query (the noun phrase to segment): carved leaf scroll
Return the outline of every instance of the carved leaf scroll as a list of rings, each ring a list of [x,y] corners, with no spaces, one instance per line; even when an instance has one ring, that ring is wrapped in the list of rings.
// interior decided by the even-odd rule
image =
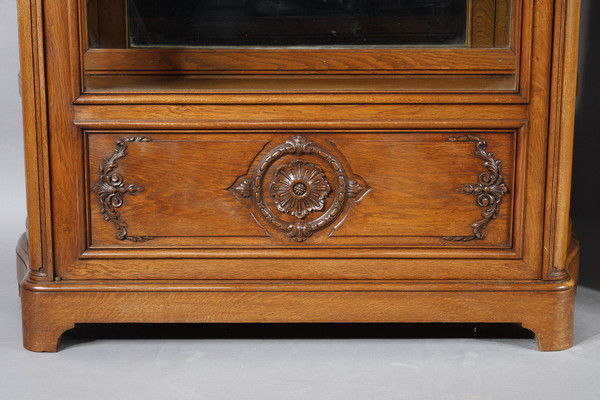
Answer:
[[[503,197],[509,190],[504,181],[502,173],[502,165],[501,161],[495,159],[493,153],[487,151],[487,142],[476,136],[468,135],[459,137],[452,137],[447,140],[454,142],[475,142],[475,155],[484,161],[484,166],[487,171],[482,172],[479,176],[479,181],[475,184],[465,184],[465,186],[457,190],[469,195],[475,195],[477,204],[481,207],[485,208],[482,212],[482,219],[476,221],[472,224],[473,230],[473,235],[465,236],[453,236],[443,237],[444,240],[465,242],[475,240],[483,240],[485,237],[484,230],[490,222],[498,217]]]
[[[122,175],[116,171],[118,167],[118,160],[124,158],[127,154],[127,144],[134,142],[149,142],[153,140],[146,137],[132,137],[119,140],[113,153],[109,158],[105,159],[99,170],[99,178],[93,186],[92,191],[97,194],[101,206],[100,211],[103,215],[106,221],[113,223],[117,231],[115,236],[119,240],[127,240],[135,242],[141,242],[152,240],[154,237],[146,236],[130,236],[127,231],[128,225],[122,218],[118,210],[123,204],[125,194],[129,194],[134,195],[144,190],[136,184],[126,184]]]

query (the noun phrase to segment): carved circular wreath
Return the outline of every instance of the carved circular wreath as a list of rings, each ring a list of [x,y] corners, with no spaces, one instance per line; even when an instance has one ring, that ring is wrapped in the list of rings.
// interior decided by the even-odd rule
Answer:
[[[279,211],[290,214],[301,219],[314,210],[322,210],[325,204],[325,199],[331,190],[329,183],[322,168],[315,164],[298,160],[279,167],[276,172],[270,186],[270,192]]]
[[[348,199],[361,198],[361,194],[367,193],[370,189],[362,178],[352,174],[348,175],[341,161],[330,151],[302,136],[294,136],[269,151],[260,159],[251,173],[238,177],[235,183],[230,188],[240,201],[250,203],[253,210],[272,226],[285,233],[289,238],[302,243],[314,233],[331,225],[343,212]],[[272,211],[264,197],[262,188],[269,167],[276,161],[287,155],[299,157],[306,155],[312,155],[321,159],[324,166],[332,168],[329,177],[335,184],[335,189],[331,188],[323,170],[320,166],[299,159],[279,167],[275,173],[270,186],[270,194],[274,198],[278,213]],[[325,206],[325,199],[331,194],[329,207],[320,215],[312,221],[301,220],[289,221],[280,219],[278,214],[284,212],[301,219],[314,210],[323,210]]]

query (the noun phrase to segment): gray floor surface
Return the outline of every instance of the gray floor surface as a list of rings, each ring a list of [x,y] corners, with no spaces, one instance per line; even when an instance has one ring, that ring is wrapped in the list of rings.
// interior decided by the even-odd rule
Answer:
[[[93,327],[70,336],[58,354],[37,354],[22,349],[19,301],[16,284],[14,246],[24,227],[25,210],[22,136],[17,81],[16,9],[14,0],[0,0],[2,11],[0,15],[0,53],[3,61],[0,65],[0,306],[0,400],[37,399],[291,399],[531,399],[600,399],[600,282],[597,265],[599,260],[597,220],[582,218],[578,226],[584,249],[588,251],[582,262],[582,281],[577,297],[575,321],[575,346],[566,352],[539,353],[528,331],[480,326],[487,332],[483,335],[466,333],[473,327],[438,327],[391,326],[392,333],[380,326],[365,331],[349,326],[348,332],[315,326],[273,333],[267,330],[217,329],[203,334],[203,326],[182,329],[180,336],[170,328],[152,329],[146,326],[117,328]]]

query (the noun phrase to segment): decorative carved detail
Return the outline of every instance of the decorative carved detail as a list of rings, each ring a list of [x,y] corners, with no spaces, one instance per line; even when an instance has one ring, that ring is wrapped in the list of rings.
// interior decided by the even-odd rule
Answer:
[[[117,141],[115,150],[111,156],[100,166],[99,177],[98,181],[94,184],[92,190],[98,195],[101,206],[100,212],[104,215],[105,220],[114,224],[117,230],[116,238],[120,240],[129,240],[135,242],[141,242],[152,240],[154,237],[144,236],[129,236],[127,231],[128,225],[125,221],[120,218],[120,213],[116,210],[123,205],[124,199],[124,195],[128,193],[134,195],[144,190],[136,184],[125,184],[123,176],[116,172],[118,165],[117,160],[124,158],[127,154],[127,144],[134,142],[149,142],[153,140],[147,137],[131,137]]]
[[[488,170],[479,174],[479,182],[473,185],[467,184],[462,188],[456,189],[467,194],[477,196],[477,204],[481,207],[486,207],[482,212],[482,218],[472,224],[474,234],[470,236],[457,236],[443,237],[444,240],[455,241],[463,241],[482,240],[485,238],[484,231],[490,221],[497,218],[503,196],[510,191],[505,184],[502,173],[502,164],[500,160],[496,160],[491,152],[486,151],[487,145],[486,141],[476,136],[469,135],[458,137],[452,137],[447,140],[454,142],[476,142],[474,152],[476,156],[484,161],[484,167]]]
[[[325,204],[325,199],[331,190],[322,168],[315,164],[299,160],[282,166],[278,168],[272,181],[270,187],[271,196],[275,199],[275,203],[279,211],[290,214],[301,219],[314,210],[322,210]]]
[[[357,197],[363,192],[363,188],[358,181],[354,180],[350,180],[349,182],[348,189],[348,197],[353,198]]]
[[[234,190],[242,197],[245,198],[249,198],[251,195],[251,182],[248,180],[244,180],[239,183],[239,184],[235,186]]]
[[[302,242],[317,232],[329,226],[344,212],[344,208],[349,198],[357,198],[354,202],[360,201],[371,188],[358,176],[349,174],[338,158],[327,149],[309,140],[303,136],[295,136],[267,152],[260,160],[250,174],[239,177],[230,189],[241,202],[250,202],[252,214],[258,215],[272,226],[284,233],[292,240]],[[278,212],[291,214],[299,219],[305,219],[311,211],[322,210],[331,191],[329,181],[336,183],[330,206],[317,218],[311,221],[288,222],[278,217],[269,207],[263,193],[263,188],[266,172],[273,163],[286,155],[294,155],[298,157],[309,155],[318,157],[331,168],[333,179],[328,180],[324,171],[320,166],[298,159],[278,168],[270,185],[270,194],[274,199]]]

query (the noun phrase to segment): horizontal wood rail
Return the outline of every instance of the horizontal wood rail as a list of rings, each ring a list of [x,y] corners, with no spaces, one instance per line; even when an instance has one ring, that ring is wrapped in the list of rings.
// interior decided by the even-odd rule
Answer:
[[[400,48],[338,49],[241,49],[213,48],[215,49],[90,49],[84,55],[84,66],[86,74],[161,73],[225,73],[247,74],[265,73],[278,74],[301,73],[310,74],[347,73],[383,74],[398,73],[430,73],[451,71],[455,74],[516,74],[517,56],[512,49],[439,48],[433,49]]]

